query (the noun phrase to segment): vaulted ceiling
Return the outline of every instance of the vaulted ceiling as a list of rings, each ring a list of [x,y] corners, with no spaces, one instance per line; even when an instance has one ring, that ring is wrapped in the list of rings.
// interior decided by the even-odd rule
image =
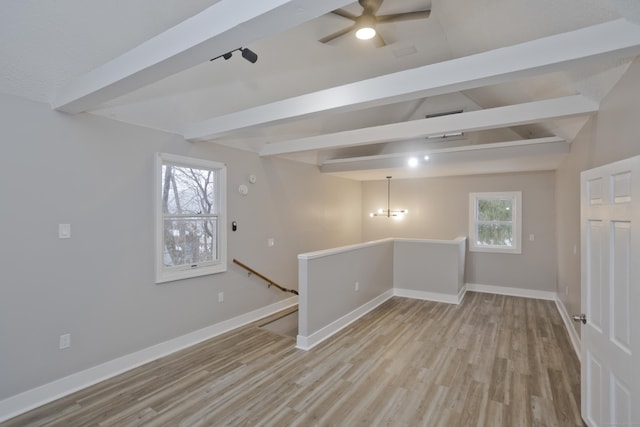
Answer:
[[[340,0],[110,0],[7,1],[0,2],[0,92],[48,103],[55,109],[70,114],[92,114],[179,134],[195,144],[217,143],[256,152],[265,157],[276,156],[317,164],[321,171],[360,180],[405,177],[556,169],[577,133],[640,52],[640,0],[384,0],[378,15],[431,9],[430,18],[377,25],[387,45],[380,47],[347,34],[325,44],[317,40],[351,25],[351,21],[330,11],[340,8],[355,16],[363,11],[359,3]],[[256,64],[245,61],[237,50],[229,59],[215,58],[241,47],[249,48],[259,56]],[[417,168],[407,167],[408,157],[420,159]]]

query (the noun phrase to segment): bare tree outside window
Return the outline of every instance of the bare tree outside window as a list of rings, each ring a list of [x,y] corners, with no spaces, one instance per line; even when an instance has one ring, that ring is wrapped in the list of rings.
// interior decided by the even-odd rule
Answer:
[[[157,256],[156,283],[226,271],[225,192],[226,168],[224,164],[205,160],[188,158],[159,152],[156,172],[157,182],[157,226],[156,251]]]
[[[217,223],[214,192],[215,184],[215,172],[210,170],[190,168],[166,164],[162,168],[163,181],[162,200],[164,219],[164,262],[167,267],[213,261],[217,259],[216,236]]]

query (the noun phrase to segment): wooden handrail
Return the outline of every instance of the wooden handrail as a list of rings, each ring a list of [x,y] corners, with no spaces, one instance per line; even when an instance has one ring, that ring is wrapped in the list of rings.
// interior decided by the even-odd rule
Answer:
[[[247,270],[249,274],[253,274],[259,277],[267,282],[269,287],[272,285],[285,292],[289,292],[294,294],[299,295],[298,291],[294,289],[289,289],[282,286],[276,283],[272,280],[258,272],[253,269],[245,264],[241,262],[236,259],[233,259],[233,262],[238,265]]]

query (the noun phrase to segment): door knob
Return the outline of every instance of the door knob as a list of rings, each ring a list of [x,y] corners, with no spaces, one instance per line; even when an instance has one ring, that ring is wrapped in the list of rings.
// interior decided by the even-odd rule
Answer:
[[[583,313],[578,316],[576,315],[572,316],[572,319],[577,322],[580,321],[584,324],[588,323],[587,322],[587,319],[585,314]]]

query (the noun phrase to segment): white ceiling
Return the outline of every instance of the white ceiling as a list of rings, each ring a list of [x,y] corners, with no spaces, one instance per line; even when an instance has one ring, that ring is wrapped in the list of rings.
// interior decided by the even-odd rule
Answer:
[[[360,180],[408,177],[555,169],[568,151],[572,139],[640,51],[640,0],[386,0],[377,14],[432,9],[429,19],[380,25],[378,29],[388,44],[380,49],[347,35],[326,45],[316,40],[350,25],[350,21],[327,12],[341,7],[357,16],[362,10],[358,3],[341,0],[109,0],[58,0],[54,2],[0,0],[0,91],[49,104],[71,114],[86,112],[183,135],[197,144],[216,143],[317,164],[321,171]],[[252,49],[260,58],[252,65],[235,52],[231,59],[208,60],[242,46]],[[408,156],[431,156],[415,170],[405,167]],[[424,136],[464,130],[464,136],[435,141]],[[462,109],[463,113],[425,120],[426,115]]]

